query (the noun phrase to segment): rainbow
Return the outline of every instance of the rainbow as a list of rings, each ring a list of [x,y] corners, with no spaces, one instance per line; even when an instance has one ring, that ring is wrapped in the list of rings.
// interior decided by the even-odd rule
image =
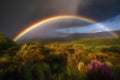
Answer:
[[[54,16],[56,17],[52,17],[42,20],[41,20],[29,26],[25,29],[16,35],[13,39],[15,41],[17,41],[30,31],[38,27],[42,26],[42,25],[52,21],[64,19],[74,19],[83,21],[91,23],[96,24],[98,25],[96,26],[98,26],[103,29],[108,30],[106,31],[110,31],[110,29],[109,29],[103,25],[102,24],[97,24],[97,23],[97,22],[91,19],[85,17],[79,16]],[[118,37],[117,34],[113,33],[115,32],[110,32],[116,39]]]

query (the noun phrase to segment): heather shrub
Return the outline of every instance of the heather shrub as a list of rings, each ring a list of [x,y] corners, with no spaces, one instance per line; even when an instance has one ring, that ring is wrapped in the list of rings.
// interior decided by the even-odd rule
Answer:
[[[110,67],[107,66],[101,62],[97,60],[91,60],[91,61],[88,65],[88,70],[86,80],[115,80],[115,74]]]

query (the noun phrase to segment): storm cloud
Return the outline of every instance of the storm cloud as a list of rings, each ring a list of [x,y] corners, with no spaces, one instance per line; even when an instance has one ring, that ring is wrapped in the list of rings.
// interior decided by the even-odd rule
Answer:
[[[37,21],[40,20],[50,17],[60,15],[78,15],[87,17],[97,21],[101,21],[106,20],[119,14],[120,14],[120,0],[0,0],[0,32],[2,32],[8,36],[12,38],[17,34],[20,32],[29,25],[32,24]]]
[[[115,16],[120,14],[120,8],[119,10],[120,6],[120,0],[79,0],[83,3],[79,3],[78,11],[78,15],[81,15],[86,16],[90,18],[93,18],[94,20],[101,21],[106,20],[112,17],[116,17]]]

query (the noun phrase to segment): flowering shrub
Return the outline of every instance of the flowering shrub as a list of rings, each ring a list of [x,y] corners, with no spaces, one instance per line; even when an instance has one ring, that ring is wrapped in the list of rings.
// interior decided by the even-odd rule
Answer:
[[[115,74],[110,67],[107,66],[101,62],[97,60],[91,60],[91,61],[88,65],[88,70],[86,80],[115,80]]]

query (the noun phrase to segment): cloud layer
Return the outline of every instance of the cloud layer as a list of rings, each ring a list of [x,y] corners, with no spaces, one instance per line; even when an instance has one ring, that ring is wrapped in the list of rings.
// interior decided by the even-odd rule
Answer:
[[[79,15],[91,18],[92,19],[102,22],[103,21],[113,17],[119,14],[120,14],[120,0],[1,0],[0,3],[0,21],[0,32],[2,32],[6,34],[6,35],[10,37],[14,37],[17,33],[21,32],[27,26],[39,20],[41,20],[48,17],[59,15]]]

